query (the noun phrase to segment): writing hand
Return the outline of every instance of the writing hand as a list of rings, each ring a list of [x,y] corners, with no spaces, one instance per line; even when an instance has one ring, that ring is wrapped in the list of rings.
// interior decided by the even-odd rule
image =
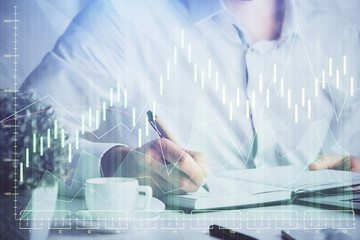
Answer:
[[[105,155],[107,159],[103,158],[102,162],[113,162],[118,162],[117,172],[114,176],[123,177],[128,177],[137,178],[142,185],[148,185],[152,186],[154,196],[161,198],[167,194],[183,194],[187,192],[194,192],[204,185],[206,176],[206,172],[203,170],[206,164],[204,154],[197,152],[183,150],[171,141],[164,138],[162,138],[146,143],[138,149],[122,148],[116,148],[110,153]],[[126,158],[124,153],[126,151]],[[163,161],[165,157],[166,162]],[[108,176],[108,174],[103,175]]]

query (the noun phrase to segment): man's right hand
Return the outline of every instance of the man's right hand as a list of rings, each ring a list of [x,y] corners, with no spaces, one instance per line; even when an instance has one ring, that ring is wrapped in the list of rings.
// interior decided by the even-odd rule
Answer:
[[[115,154],[108,154],[112,159],[102,159],[102,166],[104,162],[121,161],[116,176],[137,178],[141,185],[148,185],[152,186],[155,197],[162,198],[164,195],[173,193],[182,194],[186,192],[194,192],[204,185],[206,176],[206,172],[203,170],[205,166],[205,156],[201,153],[184,150],[168,139],[162,138],[147,143],[139,148],[135,149],[124,148],[123,150],[114,148]],[[126,155],[123,151],[127,151]]]

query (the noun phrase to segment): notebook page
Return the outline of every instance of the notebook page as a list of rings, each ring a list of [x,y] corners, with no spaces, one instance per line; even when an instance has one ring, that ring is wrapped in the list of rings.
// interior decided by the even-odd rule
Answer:
[[[172,201],[172,205],[176,205],[183,206],[188,208],[201,209],[220,208],[225,207],[245,205],[261,203],[266,203],[272,201],[278,201],[290,199],[290,191],[271,186],[248,182],[240,181],[232,179],[214,176],[208,178],[207,182],[210,189],[210,193],[201,188],[198,192],[181,195],[176,195],[169,197],[167,202]]]
[[[302,168],[297,166],[283,166],[279,167],[267,168],[233,171],[229,171],[227,175],[228,178],[237,179],[272,186],[296,191],[302,189],[300,190],[312,191],[338,187],[348,186],[360,184],[360,174],[355,172],[332,170],[311,171],[306,167]]]

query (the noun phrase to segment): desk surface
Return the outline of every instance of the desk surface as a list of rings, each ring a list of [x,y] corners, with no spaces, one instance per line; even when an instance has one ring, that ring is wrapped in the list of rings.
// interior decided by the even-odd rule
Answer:
[[[128,221],[128,225],[119,227],[126,229],[111,230],[115,232],[109,233],[99,232],[96,224],[84,226],[81,230],[73,220],[71,229],[51,229],[48,239],[146,239],[214,239],[209,234],[208,228],[212,224],[216,224],[233,229],[260,239],[281,239],[281,230],[291,231],[291,229],[304,229],[311,231],[315,234],[323,229],[332,229],[346,233],[355,240],[360,234],[360,216],[351,211],[337,210],[328,210],[297,205],[283,205],[281,206],[276,206],[257,208],[251,208],[227,211],[205,211],[189,213],[184,213],[180,211],[174,211],[166,210],[160,213],[157,217],[150,219],[134,219]],[[79,199],[77,205],[84,200]],[[110,219],[107,226],[111,224]]]

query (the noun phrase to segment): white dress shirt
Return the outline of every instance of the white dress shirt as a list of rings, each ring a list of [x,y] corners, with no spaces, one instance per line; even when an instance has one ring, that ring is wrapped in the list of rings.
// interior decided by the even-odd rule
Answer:
[[[360,156],[360,148],[357,138],[359,134],[359,96],[360,58],[359,37],[353,29],[334,13],[310,8],[311,1],[286,1],[284,21],[280,39],[253,43],[241,23],[226,7],[221,0],[204,1],[200,0],[177,1],[163,0],[143,1],[139,0],[115,1],[95,1],[80,13],[54,47],[27,79],[21,89],[35,89],[38,98],[53,106],[60,121],[74,137],[77,130],[81,139],[91,135],[93,143],[81,141],[78,152],[74,149],[73,164],[77,163],[80,152],[99,158],[104,151],[115,144],[124,144],[135,147],[158,137],[146,122],[146,111],[152,109],[184,149],[190,149],[207,153],[209,170],[215,172],[233,169],[296,164],[304,166],[320,155],[331,154],[348,154]],[[82,134],[82,121],[84,121],[84,131],[90,133]],[[107,109],[104,117],[103,109],[104,103]],[[93,175],[99,169],[96,165]]]

